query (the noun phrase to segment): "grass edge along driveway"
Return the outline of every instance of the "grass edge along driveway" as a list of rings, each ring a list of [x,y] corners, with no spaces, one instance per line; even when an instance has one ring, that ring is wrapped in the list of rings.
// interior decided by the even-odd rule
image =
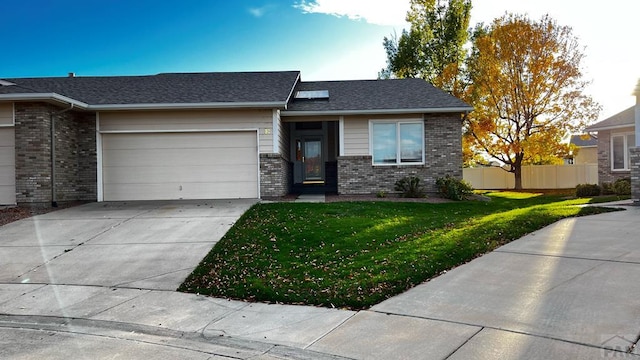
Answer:
[[[344,202],[313,204],[297,203],[260,203],[248,210],[215,246],[178,290],[182,291],[235,299],[358,309],[367,308],[500,246],[566,217],[595,214],[615,210],[608,208],[575,206],[591,202],[588,198],[566,200],[556,196],[522,193],[497,192],[488,194],[493,199],[489,202],[469,201],[437,204],[408,202]]]

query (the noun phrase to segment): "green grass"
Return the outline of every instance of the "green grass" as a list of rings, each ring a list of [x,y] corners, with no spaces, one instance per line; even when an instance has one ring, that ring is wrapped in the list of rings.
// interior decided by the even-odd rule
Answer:
[[[564,200],[560,197],[525,193],[496,192],[485,194],[492,198],[491,202],[419,203],[376,202],[351,202],[318,204],[290,203],[257,204],[245,213],[179,288],[183,291],[239,299],[360,309],[369,307],[493,249],[563,218],[612,211],[606,208],[573,206],[589,203],[591,198]]]

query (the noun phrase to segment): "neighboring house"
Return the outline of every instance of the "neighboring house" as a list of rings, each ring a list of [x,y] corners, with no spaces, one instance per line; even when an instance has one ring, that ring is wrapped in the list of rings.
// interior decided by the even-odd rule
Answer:
[[[599,183],[612,182],[620,178],[627,178],[631,176],[631,165],[630,148],[636,147],[635,126],[635,105],[625,110],[593,125],[586,128],[585,132],[597,132],[598,173]]]
[[[579,135],[572,135],[570,140],[570,144],[573,144],[577,149],[576,153],[572,155],[569,159],[569,164],[573,164],[577,165],[584,164],[597,164],[597,139],[595,136],[588,134],[581,134]]]
[[[368,194],[380,191],[393,192],[394,183],[403,176],[420,175],[431,191],[435,190],[435,179],[447,175],[462,178],[461,131],[462,116],[473,109],[469,105],[420,79],[302,82],[298,71],[282,72],[184,73],[113,77],[74,77],[0,79],[0,204],[27,203],[52,203],[77,200],[100,201],[131,200],[253,198],[284,196],[292,191],[332,191],[342,194]]]

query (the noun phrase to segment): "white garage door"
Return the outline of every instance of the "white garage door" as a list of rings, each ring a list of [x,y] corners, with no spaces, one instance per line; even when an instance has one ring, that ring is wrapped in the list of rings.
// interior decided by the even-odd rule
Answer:
[[[16,204],[15,183],[15,144],[14,127],[0,127],[0,205]]]
[[[258,167],[257,136],[255,131],[238,132],[164,133],[102,134],[103,190],[104,201],[131,200],[206,199],[258,198]]]

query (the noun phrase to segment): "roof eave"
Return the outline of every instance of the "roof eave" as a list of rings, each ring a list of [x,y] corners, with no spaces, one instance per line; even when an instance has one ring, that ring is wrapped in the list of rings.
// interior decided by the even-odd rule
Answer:
[[[16,93],[14,94],[0,94],[0,100],[11,101],[52,101],[67,104],[72,104],[76,107],[84,109],[88,109],[90,107],[88,104],[56,93]]]
[[[382,109],[338,110],[310,110],[312,111],[301,110],[295,111],[285,110],[281,112],[281,116],[306,116],[329,115],[364,115],[387,114],[404,114],[427,113],[465,113],[473,111],[473,107],[449,107],[447,108],[422,108],[400,109]]]
[[[204,109],[267,109],[265,108],[271,109],[275,108],[284,109],[286,105],[286,102],[211,102],[209,103],[165,103],[133,104],[112,104],[90,105],[89,109],[98,111],[117,110],[171,110]]]
[[[636,123],[628,123],[630,124],[615,125],[609,126],[595,127],[591,127],[585,128],[585,132],[595,132],[605,130],[612,130],[624,128],[634,127]]]
[[[296,78],[290,90],[286,100],[286,105],[285,103],[284,109],[286,110],[288,104],[292,97],[296,87],[301,80],[301,75],[299,71]]]
[[[76,107],[87,110],[101,111],[112,110],[168,110],[173,109],[177,110],[182,109],[237,109],[241,108],[248,109],[274,108],[285,109],[287,101],[263,102],[219,102],[197,103],[168,103],[118,104],[102,104],[92,105],[55,93],[17,93],[15,94],[0,94],[0,101],[52,101],[67,104],[72,104]]]

